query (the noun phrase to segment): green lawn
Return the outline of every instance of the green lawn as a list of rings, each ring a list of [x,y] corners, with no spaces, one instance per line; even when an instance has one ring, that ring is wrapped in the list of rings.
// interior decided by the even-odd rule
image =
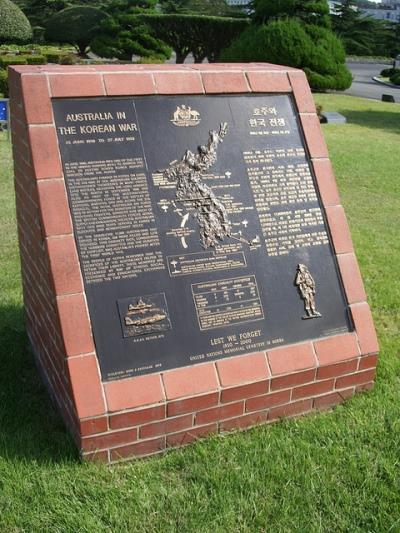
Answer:
[[[400,106],[342,96],[323,95],[316,98],[327,111],[339,111],[348,118],[347,126],[325,125],[324,130],[334,165],[379,335],[381,352],[377,383],[374,391],[357,396],[334,410],[247,431],[208,439],[188,448],[170,452],[163,456],[114,467],[80,463],[75,450],[38,377],[24,331],[15,223],[12,169],[8,143],[0,142],[0,532],[11,532],[194,532],[350,532],[400,532],[400,359],[399,355],[400,289]]]

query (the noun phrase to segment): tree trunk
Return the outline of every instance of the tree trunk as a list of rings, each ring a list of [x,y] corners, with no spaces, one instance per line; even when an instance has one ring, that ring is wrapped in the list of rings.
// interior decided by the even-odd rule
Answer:
[[[182,52],[180,51],[176,51],[176,64],[180,64],[184,63],[186,56],[187,58],[187,53]]]

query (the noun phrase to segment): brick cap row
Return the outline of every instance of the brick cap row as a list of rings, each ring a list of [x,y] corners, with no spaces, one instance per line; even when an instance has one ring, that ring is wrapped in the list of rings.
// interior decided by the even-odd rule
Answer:
[[[168,401],[172,401],[259,382],[264,382],[273,377],[286,375],[339,363],[372,353],[378,353],[378,346],[368,304],[356,304],[354,322],[358,325],[362,333],[361,337],[354,332],[321,339],[273,349],[266,352],[253,353],[221,360],[172,370],[161,373],[142,376],[111,382],[103,383],[109,412],[115,412]]]

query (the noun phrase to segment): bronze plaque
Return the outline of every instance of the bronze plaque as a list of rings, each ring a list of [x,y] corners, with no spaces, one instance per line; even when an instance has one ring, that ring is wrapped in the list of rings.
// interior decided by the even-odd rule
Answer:
[[[346,332],[352,328],[323,212],[293,102],[290,95],[188,96],[184,95],[119,98],[53,99],[53,106],[62,161],[97,353],[104,381],[150,373]]]

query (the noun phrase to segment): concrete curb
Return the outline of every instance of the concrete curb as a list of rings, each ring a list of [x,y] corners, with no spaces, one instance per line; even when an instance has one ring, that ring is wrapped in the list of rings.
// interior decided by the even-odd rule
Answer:
[[[387,86],[393,88],[400,89],[400,86],[387,82],[381,80],[377,77],[372,77],[373,81],[374,81],[382,85]]]

